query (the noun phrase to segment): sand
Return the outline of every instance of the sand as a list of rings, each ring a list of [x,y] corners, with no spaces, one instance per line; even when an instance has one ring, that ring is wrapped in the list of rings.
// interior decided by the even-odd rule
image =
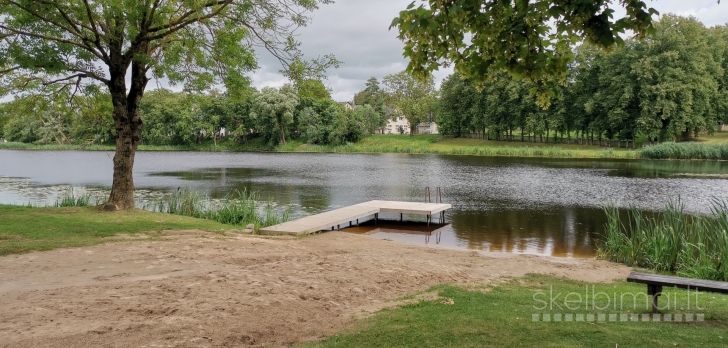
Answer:
[[[284,346],[297,342],[321,339],[383,308],[402,304],[402,297],[423,291],[436,284],[486,285],[504,277],[518,277],[530,273],[540,273],[597,282],[625,279],[631,269],[613,263],[589,259],[569,259],[437,249],[381,240],[365,236],[333,232],[302,238],[270,238],[236,235],[226,237],[199,231],[166,232],[163,240],[125,242],[0,257],[0,347],[192,347]]]

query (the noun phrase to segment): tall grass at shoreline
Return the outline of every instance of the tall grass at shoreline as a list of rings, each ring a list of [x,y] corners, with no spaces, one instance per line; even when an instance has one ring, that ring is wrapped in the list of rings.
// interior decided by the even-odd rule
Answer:
[[[704,144],[688,142],[678,143],[663,143],[658,145],[648,146],[640,150],[641,157],[649,159],[689,159],[712,160],[728,160],[728,144]]]
[[[389,153],[422,154],[457,155],[492,156],[535,157],[566,158],[582,157],[581,155],[572,151],[563,149],[559,147],[529,147],[497,146],[455,147],[448,149],[429,148],[425,146],[377,145],[366,145],[346,144],[348,145],[332,146],[310,145],[292,150],[284,148],[277,150],[283,152],[303,152],[326,153]]]
[[[686,277],[713,280],[728,281],[728,204],[723,201],[713,201],[712,215],[706,216],[689,215],[684,210],[684,205],[680,203],[669,203],[663,211],[652,217],[634,207],[628,210],[626,219],[621,219],[619,210],[615,207],[604,207],[608,220],[606,227],[604,243],[599,247],[598,254],[606,259],[631,266],[647,268],[657,271],[675,274]]]
[[[237,190],[217,201],[190,189],[179,189],[146,206],[143,209],[164,213],[187,216],[215,221],[220,223],[239,226],[254,225],[256,229],[282,223],[290,220],[292,212],[290,206],[283,209],[277,209],[272,202],[260,204],[260,198],[257,193]]]
[[[74,192],[70,187],[64,195],[56,199],[55,207],[86,207],[100,204],[97,197],[96,202],[92,203],[92,195],[87,193],[88,194],[82,194],[77,196]]]
[[[377,135],[368,137],[357,143],[348,143],[344,145],[318,145],[304,144],[297,140],[292,140],[283,145],[270,148],[258,139],[254,139],[246,143],[227,141],[216,144],[208,143],[184,145],[139,145],[139,151],[192,151],[215,152],[225,151],[244,152],[267,152],[360,153],[390,153],[423,154],[525,157],[568,158],[650,159],[703,160],[728,160],[728,143],[718,143],[672,142],[649,146],[636,150],[608,148],[594,146],[547,144],[536,144],[512,142],[499,142],[474,139],[446,138],[428,135],[409,136],[397,136]],[[17,150],[67,150],[114,151],[114,145],[35,144],[13,143],[0,143],[0,149]],[[468,143],[461,140],[473,140]]]

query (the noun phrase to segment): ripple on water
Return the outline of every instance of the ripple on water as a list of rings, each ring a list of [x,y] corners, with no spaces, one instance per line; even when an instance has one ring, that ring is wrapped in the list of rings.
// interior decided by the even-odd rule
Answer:
[[[422,201],[425,186],[442,188],[444,201],[454,206],[447,218],[452,226],[441,232],[441,246],[484,250],[567,256],[592,256],[606,219],[600,208],[605,204],[614,204],[623,208],[633,205],[642,209],[660,209],[669,201],[679,199],[692,213],[710,213],[710,198],[728,199],[728,162],[521,158],[390,154],[284,154],[250,153],[150,152],[139,152],[135,161],[135,183],[141,201],[179,187],[189,187],[219,199],[235,189],[259,192],[262,199],[293,205],[297,217],[375,199],[390,200]],[[52,202],[70,187],[87,192],[108,190],[111,179],[111,154],[103,152],[59,151],[0,151],[0,203]],[[374,237],[425,244],[420,235],[379,231]]]

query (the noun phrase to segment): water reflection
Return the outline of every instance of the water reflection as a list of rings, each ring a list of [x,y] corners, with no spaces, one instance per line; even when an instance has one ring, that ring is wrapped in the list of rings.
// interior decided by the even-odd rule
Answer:
[[[444,202],[454,204],[447,221],[453,225],[442,232],[440,245],[446,247],[578,257],[592,255],[605,221],[601,206],[608,202],[625,208],[632,204],[642,209],[662,208],[667,201],[679,198],[691,213],[710,213],[710,198],[728,199],[728,162],[559,159],[385,154],[290,154],[167,152],[139,152],[135,162],[135,183],[142,200],[179,187],[189,187],[220,199],[234,190],[257,191],[262,198],[293,206],[297,217],[376,199],[422,202],[425,187],[442,187]],[[23,179],[0,181],[0,203],[24,204],[29,201],[54,201],[57,194],[67,189],[107,190],[111,183],[112,155],[106,152],[54,151],[4,151],[0,152],[0,177]],[[400,234],[378,231],[390,235]]]

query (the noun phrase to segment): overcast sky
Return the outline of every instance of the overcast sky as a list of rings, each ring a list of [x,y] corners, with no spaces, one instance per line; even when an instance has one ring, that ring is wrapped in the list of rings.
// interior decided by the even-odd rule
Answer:
[[[298,38],[307,57],[316,57],[331,53],[344,62],[339,69],[331,69],[328,73],[328,80],[323,82],[332,90],[332,98],[338,101],[347,101],[353,99],[354,94],[363,89],[367,79],[373,76],[380,79],[386,75],[403,70],[407,64],[402,55],[403,44],[397,38],[396,30],[390,31],[388,27],[401,10],[405,9],[412,0],[336,0],[334,4],[322,6],[314,15],[312,23],[307,27],[300,29]],[[671,13],[695,16],[707,26],[724,25],[728,20],[728,1],[719,6],[716,0],[647,0],[648,6],[656,8],[660,13]],[[271,57],[259,52],[261,69],[250,75],[254,85],[258,88],[269,86],[280,87],[287,81],[278,73],[281,65]],[[438,82],[452,72],[448,69],[434,74]]]

